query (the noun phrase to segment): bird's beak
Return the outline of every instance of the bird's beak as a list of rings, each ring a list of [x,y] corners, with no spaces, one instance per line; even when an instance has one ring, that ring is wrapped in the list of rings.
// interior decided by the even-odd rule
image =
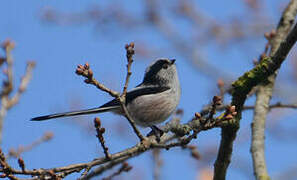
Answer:
[[[171,59],[170,62],[171,60],[171,65],[175,63],[176,59]]]

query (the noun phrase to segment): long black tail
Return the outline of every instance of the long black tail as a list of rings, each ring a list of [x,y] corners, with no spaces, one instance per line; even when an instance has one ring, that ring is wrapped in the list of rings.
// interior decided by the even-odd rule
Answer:
[[[32,118],[31,121],[40,121],[47,120],[55,118],[65,117],[81,115],[89,114],[100,113],[110,111],[113,109],[115,109],[118,107],[112,106],[110,107],[99,107],[90,109],[75,111],[60,113],[48,115],[36,117]]]

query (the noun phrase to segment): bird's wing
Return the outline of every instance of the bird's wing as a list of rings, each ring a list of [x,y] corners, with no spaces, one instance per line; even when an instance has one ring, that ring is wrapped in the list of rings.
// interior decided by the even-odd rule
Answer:
[[[116,110],[119,106],[120,105],[118,100],[117,99],[113,99],[102,106],[90,109],[75,111],[60,113],[43,116],[36,117],[31,119],[33,121],[41,121],[56,118],[72,116],[88,114],[99,113],[108,111],[112,110]],[[169,87],[146,86],[144,86],[140,85],[135,88],[128,92],[127,91],[126,98],[126,104],[130,102],[139,96],[145,95],[152,94],[160,93],[169,89]]]
[[[166,87],[154,86],[144,86],[141,84],[140,84],[126,94],[126,104],[127,104],[136,98],[143,95],[155,94],[163,92],[170,89],[170,87]],[[101,106],[99,107],[101,108],[105,107],[118,106],[120,105],[118,100],[116,99],[114,99]]]

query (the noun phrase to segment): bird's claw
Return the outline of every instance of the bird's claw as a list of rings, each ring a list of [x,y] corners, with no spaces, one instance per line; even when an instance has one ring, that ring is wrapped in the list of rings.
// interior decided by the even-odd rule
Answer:
[[[160,139],[164,133],[165,132],[156,126],[154,125],[152,126],[151,127],[152,130],[147,134],[147,137],[154,135],[155,135],[156,139],[156,140],[159,144],[160,140]]]

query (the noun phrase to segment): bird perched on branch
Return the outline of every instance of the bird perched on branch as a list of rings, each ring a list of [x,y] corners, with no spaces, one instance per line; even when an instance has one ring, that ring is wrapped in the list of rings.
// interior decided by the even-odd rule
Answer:
[[[180,97],[180,87],[177,70],[176,71],[175,59],[170,60],[165,58],[161,58],[152,63],[146,70],[142,83],[137,86],[131,90],[127,92],[126,97],[126,104],[125,104],[130,115],[136,124],[145,127],[151,127],[153,132],[158,133],[161,137],[163,133],[156,125],[164,121],[174,112],[176,108],[179,103]],[[97,113],[107,112],[111,112],[122,115],[124,114],[119,102],[118,99],[114,99],[99,107],[83,110],[68,112],[54,114],[43,116],[36,117],[31,119],[33,121],[40,121],[63,117],[73,116]]]

